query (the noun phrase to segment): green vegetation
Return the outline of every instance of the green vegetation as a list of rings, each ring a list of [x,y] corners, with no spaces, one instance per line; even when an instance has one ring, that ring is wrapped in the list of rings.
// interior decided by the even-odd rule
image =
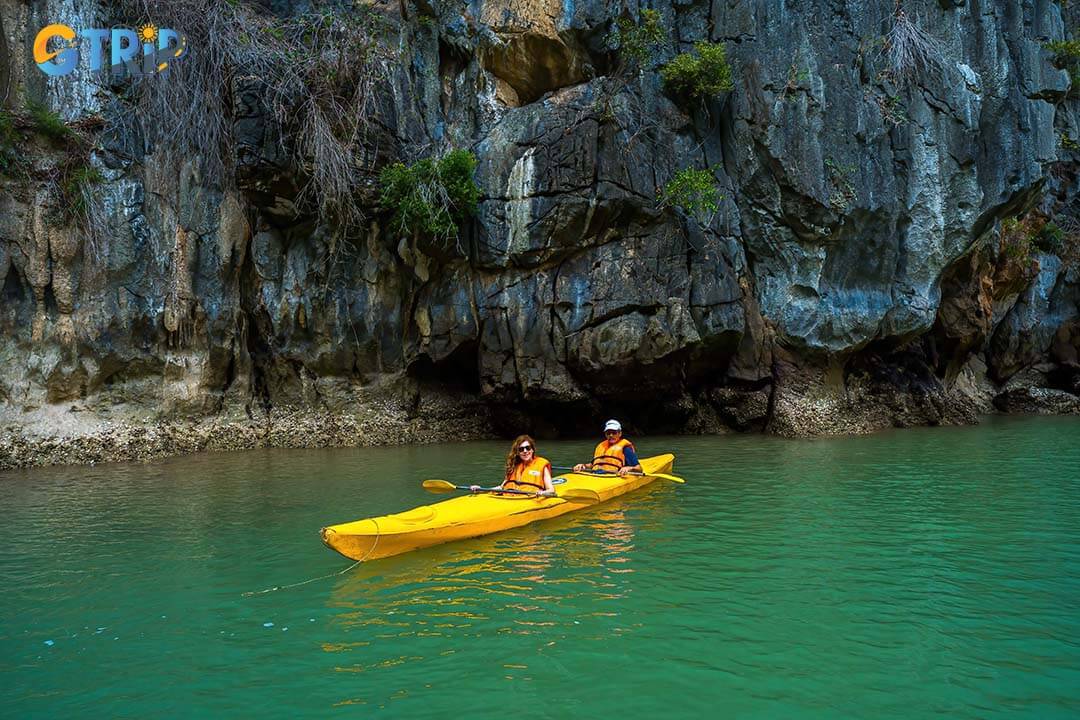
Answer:
[[[1063,254],[1066,242],[1066,237],[1065,233],[1057,224],[1052,221],[1047,221],[1040,231],[1032,240],[1032,244],[1043,252],[1059,255]]]
[[[707,169],[699,170],[685,168],[676,173],[658,194],[658,206],[663,207],[675,207],[697,220],[704,226],[708,226],[719,209],[719,204],[723,197],[712,171]]]
[[[668,33],[662,24],[660,11],[644,8],[639,12],[637,21],[626,15],[617,19],[605,39],[606,47],[617,52],[617,65],[611,69],[609,77],[602,77],[598,84],[597,95],[592,109],[599,124],[609,123],[623,127],[616,112],[614,100],[626,87],[631,75],[649,68],[655,64],[660,47],[668,41]],[[641,105],[633,94],[628,94],[622,104],[624,108],[627,101],[639,110]],[[636,113],[632,110],[623,114],[632,116]]]
[[[726,57],[726,49],[722,43],[697,42],[694,52],[681,53],[660,69],[665,85],[677,92],[682,92],[696,98],[716,96],[733,88],[731,68]]]
[[[444,238],[456,235],[464,221],[475,213],[479,196],[479,189],[473,178],[477,160],[472,152],[455,149],[440,159],[426,158],[408,166],[398,163],[384,168],[380,175],[381,191],[380,200],[384,208],[393,211],[392,226],[402,234],[423,234]]]
[[[780,94],[780,98],[785,100],[796,92],[805,83],[809,80],[810,74],[808,69],[800,69],[798,65],[798,61],[792,63],[790,67],[787,81]]]
[[[1006,257],[1026,263],[1034,250],[1056,255],[1067,262],[1071,261],[1080,249],[1080,233],[1070,231],[1065,228],[1077,228],[1077,221],[1069,215],[1060,214],[1054,220],[1035,212],[1030,212],[1023,216],[1002,219],[999,243],[999,251]]]
[[[1073,151],[1080,150],[1080,143],[1075,140],[1066,133],[1062,133],[1060,137],[1060,145],[1063,149]]]
[[[1059,61],[1076,60],[1080,60],[1080,40],[1076,39],[1062,40],[1048,42],[1043,45],[1044,48],[1054,53]]]
[[[1006,258],[1024,264],[1029,262],[1032,249],[1032,241],[1039,231],[1034,228],[1034,217],[1029,215],[1024,217],[1013,217],[1002,220],[999,238],[999,253]]]
[[[613,123],[617,121],[617,117],[613,105],[611,97],[605,94],[594,102],[593,107],[593,111],[597,118],[598,123]]]
[[[1053,219],[1043,219],[1041,227],[1032,233],[1029,238],[1031,245],[1043,252],[1056,255],[1067,263],[1075,263],[1080,252],[1080,223],[1072,216],[1063,213],[1058,215]]]
[[[909,120],[903,106],[902,98],[898,95],[893,95],[889,96],[875,96],[876,101],[879,106],[882,118],[887,122],[895,126],[906,124]]]
[[[18,165],[22,159],[17,151],[17,147],[20,137],[15,125],[15,117],[8,111],[0,108],[0,173],[7,173]]]
[[[35,101],[29,101],[26,106],[34,126],[37,131],[53,140],[62,141],[70,139],[74,133],[70,127],[54,112],[50,110],[44,105]]]
[[[99,171],[90,164],[95,132],[103,126],[101,116],[87,115],[69,125],[42,103],[32,100],[27,102],[25,112],[0,111],[0,172],[21,183],[39,183],[47,187],[49,199],[45,208],[51,221],[60,224],[73,224],[83,231],[84,252],[89,256],[100,257],[101,241],[105,236],[102,206],[92,186],[105,180]],[[35,163],[31,158],[41,153],[43,140],[53,144],[46,150],[47,162]]]
[[[622,61],[627,64],[635,63],[640,67],[646,65],[652,56],[657,46],[667,41],[668,37],[666,29],[660,24],[661,18],[659,11],[651,9],[642,9],[637,22],[628,17],[619,18],[613,31],[606,37],[609,46],[618,48]]]
[[[1074,39],[1052,41],[1044,44],[1043,47],[1055,54],[1055,64],[1068,72],[1070,79],[1069,93],[1073,95],[1080,94],[1080,39],[1075,38],[1076,34],[1074,30]]]
[[[831,158],[826,158],[824,164],[828,172],[832,190],[829,197],[829,204],[836,211],[843,212],[848,209],[857,196],[851,177],[855,171],[854,166],[840,166]]]
[[[64,202],[64,208],[70,219],[83,219],[87,214],[89,204],[88,197],[92,186],[105,180],[98,169],[89,165],[76,165],[63,173],[63,178],[60,184],[60,189]]]

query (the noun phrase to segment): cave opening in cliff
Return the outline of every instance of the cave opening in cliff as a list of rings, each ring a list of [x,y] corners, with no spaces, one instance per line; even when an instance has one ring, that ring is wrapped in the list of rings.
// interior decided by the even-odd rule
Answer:
[[[0,296],[3,300],[4,306],[21,304],[27,298],[26,288],[20,279],[19,274],[12,265],[8,270]]]
[[[914,394],[925,395],[941,388],[942,380],[935,370],[936,366],[934,354],[933,336],[914,340],[891,337],[878,339],[868,344],[859,352],[852,355],[845,363],[843,376],[845,383],[854,376],[864,376],[885,387],[897,387]]]
[[[479,372],[479,346],[476,341],[464,342],[445,357],[435,362],[426,352],[420,355],[410,363],[407,369],[408,376],[422,383],[428,382],[450,388],[462,390],[472,394],[480,393]]]

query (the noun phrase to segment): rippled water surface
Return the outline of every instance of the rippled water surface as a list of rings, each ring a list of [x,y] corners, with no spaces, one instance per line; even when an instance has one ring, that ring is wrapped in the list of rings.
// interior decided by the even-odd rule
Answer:
[[[319,526],[438,501],[419,488],[424,477],[493,483],[504,454],[502,442],[407,448],[214,454],[149,464],[0,473],[0,717],[365,717],[587,717],[618,712],[626,717],[950,718],[1080,717],[1080,419],[996,419],[976,428],[907,430],[858,439],[788,441],[752,436],[640,439],[642,455],[672,451],[686,486],[657,483],[625,498],[521,529],[364,564],[344,574],[277,591],[244,594],[344,570],[351,563],[319,544]],[[558,465],[584,458],[593,443],[541,443],[541,452]]]

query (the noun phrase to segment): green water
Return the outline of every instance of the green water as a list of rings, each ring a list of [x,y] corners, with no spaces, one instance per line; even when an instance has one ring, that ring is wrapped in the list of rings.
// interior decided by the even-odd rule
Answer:
[[[622,499],[518,530],[361,565],[348,573],[284,590],[244,596],[251,592],[340,571],[350,563],[321,545],[316,532],[323,525],[403,509],[438,499],[418,488],[422,477],[491,482],[503,458],[503,442],[408,448],[254,452],[181,458],[156,464],[44,469],[0,474],[0,717],[467,717],[660,717],[893,718],[1080,717],[1080,418],[991,420],[980,427],[910,430],[857,439],[786,441],[755,436],[641,439],[642,455],[672,451],[686,486],[658,483]],[[561,465],[583,458],[593,443],[540,443],[541,453]]]

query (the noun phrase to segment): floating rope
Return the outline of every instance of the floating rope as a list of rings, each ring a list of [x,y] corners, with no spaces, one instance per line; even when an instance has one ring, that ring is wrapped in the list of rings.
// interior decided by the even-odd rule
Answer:
[[[373,518],[371,518],[376,528],[375,542],[366,554],[361,558],[348,567],[340,571],[313,578],[299,582],[280,586],[276,586],[258,591],[250,591],[242,593],[242,597],[249,597],[301,586],[317,581],[342,575],[352,570],[367,559],[376,548],[381,535],[377,520]]]

